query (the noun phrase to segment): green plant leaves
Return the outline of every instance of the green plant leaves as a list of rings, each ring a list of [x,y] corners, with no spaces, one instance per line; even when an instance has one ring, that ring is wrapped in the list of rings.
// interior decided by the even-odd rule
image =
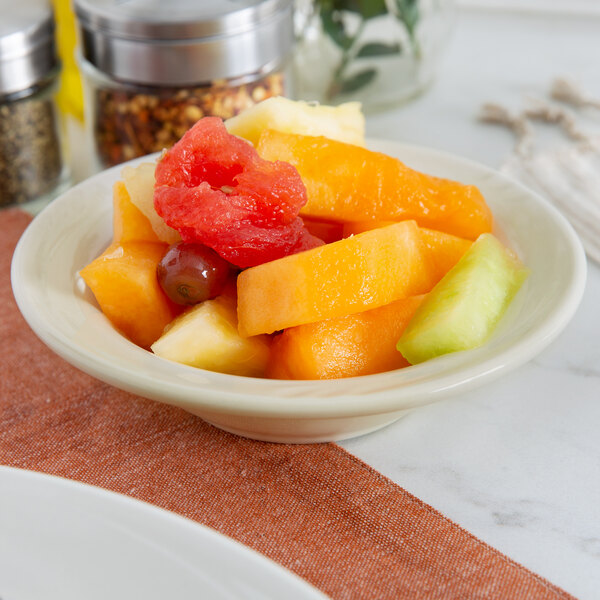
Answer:
[[[401,53],[404,49],[400,43],[368,42],[359,47],[358,43],[367,22],[378,17],[389,15],[388,4],[393,3],[390,8],[396,18],[403,23],[413,44],[415,39],[415,29],[420,17],[419,0],[315,0],[324,33],[342,50],[342,56],[339,64],[335,71],[328,93],[330,100],[339,94],[351,93],[369,85],[377,75],[377,70],[372,67],[361,70],[349,76],[344,75],[348,67],[354,59],[388,56]],[[348,16],[349,12],[352,16],[355,24],[358,16],[358,29],[352,27],[348,30],[344,15]]]
[[[322,12],[323,10],[332,11],[346,11],[358,14],[364,19],[368,20],[387,13],[387,9],[385,0],[318,0],[317,4]]]
[[[351,76],[341,81],[338,89],[338,93],[350,93],[362,88],[369,84],[375,77],[377,73],[376,69],[372,68],[368,68],[358,72]]]
[[[324,31],[336,45],[345,50],[349,49],[354,39],[346,33],[344,22],[341,14],[339,11],[323,7],[322,6],[320,13],[321,22]]]
[[[388,44],[376,42],[372,42],[363,45],[356,54],[356,58],[362,58],[383,56],[402,53],[402,46],[398,43],[392,44]]]
[[[402,21],[411,37],[413,37],[415,28],[420,18],[419,5],[419,0],[395,0],[395,6],[398,14],[398,18]]]
[[[361,15],[363,19],[368,20],[378,16],[387,14],[387,8],[384,0],[356,0],[348,3],[357,5],[355,11]]]

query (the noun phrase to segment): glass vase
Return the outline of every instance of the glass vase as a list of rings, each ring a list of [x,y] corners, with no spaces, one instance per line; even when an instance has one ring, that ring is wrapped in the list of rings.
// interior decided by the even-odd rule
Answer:
[[[333,105],[351,101],[360,101],[365,112],[404,102],[422,92],[433,80],[441,55],[448,41],[454,20],[455,4],[453,0],[297,0],[295,17],[296,43],[293,65],[295,98]]]

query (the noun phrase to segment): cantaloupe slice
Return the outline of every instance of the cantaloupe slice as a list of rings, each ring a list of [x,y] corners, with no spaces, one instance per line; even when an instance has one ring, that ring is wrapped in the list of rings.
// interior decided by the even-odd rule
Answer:
[[[147,241],[152,242],[160,242],[149,221],[136,206],[132,203],[128,192],[124,182],[118,180],[113,187],[113,242]]]
[[[426,246],[431,256],[432,262],[437,272],[436,276],[437,280],[441,279],[449,269],[451,269],[471,246],[473,242],[472,241],[439,231],[425,228],[420,228],[421,235]],[[355,235],[362,232],[392,224],[394,222],[384,221],[361,221],[363,222],[347,223],[343,224],[343,236]]]
[[[426,293],[435,284],[435,270],[432,266],[418,228],[413,220],[370,231],[336,242],[256,266],[241,272],[237,282],[239,331],[245,336],[269,333],[289,327],[357,313],[386,304],[405,297]]]
[[[477,239],[461,259],[432,290],[419,308],[397,343],[397,348],[412,365],[449,353],[479,347],[488,340],[515,295],[529,274],[529,270],[523,265],[517,256],[504,246],[491,234],[485,234]]]
[[[313,218],[346,222],[371,220],[386,221],[414,219],[420,226],[439,230],[472,240],[492,229],[492,214],[482,195],[476,187],[427,175],[411,169],[395,158],[356,146],[321,137],[304,136],[269,130],[262,132],[258,147],[259,154],[269,161],[280,160],[288,162],[297,168],[307,189],[308,200],[300,214]]]
[[[321,135],[348,143],[364,146],[365,119],[362,113],[360,103],[351,102],[335,106],[312,104],[302,101],[295,101],[282,97],[272,97],[246,109],[240,114],[226,120],[225,125],[229,133],[243,138],[256,145],[263,130],[272,129],[285,132],[309,135]]]
[[[159,356],[173,361],[208,370],[243,376],[263,376],[269,359],[270,336],[240,337],[237,326],[236,304],[234,298],[223,295],[212,300],[208,300],[192,307],[178,317],[166,328],[164,333],[152,346],[152,351]]]
[[[462,257],[469,249],[473,243],[472,241],[439,231],[425,228],[420,229],[422,238],[430,254],[431,259],[436,270],[436,278],[441,279]]]
[[[105,252],[81,270],[80,274],[95,296],[102,311],[117,329],[137,345],[147,349],[161,335],[166,325],[181,311],[168,300],[159,285],[156,276],[156,267],[166,251],[167,245],[162,243],[142,242],[124,242],[110,245]]]
[[[267,376],[279,379],[330,379],[374,374],[404,367],[410,365],[396,348],[396,343],[424,296],[417,296],[395,301],[387,305],[364,312],[286,329],[274,338]]]

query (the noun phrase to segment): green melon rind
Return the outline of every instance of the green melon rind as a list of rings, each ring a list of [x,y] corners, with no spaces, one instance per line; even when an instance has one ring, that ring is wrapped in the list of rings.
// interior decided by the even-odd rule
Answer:
[[[504,246],[491,234],[487,233],[480,236],[460,260],[440,281],[432,290],[416,312],[397,344],[397,348],[411,365],[417,364],[444,354],[478,347],[487,341],[522,284],[529,275],[529,271],[513,253]]]

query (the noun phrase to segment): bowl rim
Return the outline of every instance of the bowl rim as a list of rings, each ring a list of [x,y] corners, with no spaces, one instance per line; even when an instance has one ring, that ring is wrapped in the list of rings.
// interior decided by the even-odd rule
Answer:
[[[385,373],[333,380],[289,381],[250,378],[212,372],[170,362],[136,346],[117,333],[122,342],[131,346],[132,356],[146,364],[151,376],[130,369],[113,358],[99,355],[80,345],[39,312],[31,298],[37,293],[34,282],[26,278],[34,260],[40,260],[39,245],[46,224],[60,211],[86,196],[86,190],[99,183],[118,180],[123,166],[157,159],[158,153],[136,159],[101,172],[72,187],[47,206],[29,225],[17,244],[11,266],[13,292],[21,313],[38,337],[56,353],[84,372],[124,390],[169,404],[215,413],[270,417],[319,418],[353,417],[397,412],[433,402],[448,395],[466,391],[492,380],[525,363],[552,342],[573,316],[583,296],[586,278],[586,260],[582,244],[571,226],[555,207],[520,183],[486,166],[444,151],[388,140],[368,139],[367,146],[392,155],[413,156],[458,165],[510,188],[523,197],[537,210],[541,210],[550,221],[568,249],[569,277],[563,284],[556,306],[529,335],[486,357],[486,345],[469,351],[443,356],[423,364]],[[352,393],[335,393],[341,381],[346,389],[352,387]],[[106,198],[106,205],[111,205],[112,198]],[[466,356],[473,360],[465,366]],[[369,392],[359,393],[366,386]]]

